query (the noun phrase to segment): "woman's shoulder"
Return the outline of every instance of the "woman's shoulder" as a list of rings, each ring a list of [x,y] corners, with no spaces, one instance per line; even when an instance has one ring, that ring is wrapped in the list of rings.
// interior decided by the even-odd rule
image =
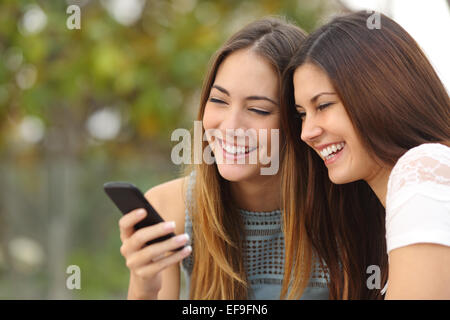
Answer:
[[[396,163],[390,175],[388,185],[388,198],[393,195],[398,195],[403,191],[416,192],[420,189],[422,193],[423,191],[431,194],[435,191],[434,189],[450,188],[450,147],[439,143],[426,143],[413,148],[407,151]]]
[[[388,252],[401,247],[417,243],[434,243],[446,245],[450,245],[449,231],[450,221],[450,148],[444,145],[436,143],[427,143],[408,150],[398,161],[391,173],[389,180],[386,202],[386,240]]]
[[[407,151],[404,155],[399,158],[392,171],[391,175],[394,179],[398,175],[402,176],[407,175],[413,176],[419,180],[429,180],[439,176],[450,178],[450,147],[439,143],[426,143],[413,148]]]
[[[176,225],[176,233],[184,233],[185,205],[185,198],[188,181],[188,177],[181,177],[155,186],[146,191],[145,196],[146,198],[165,221],[175,221]]]
[[[441,162],[446,163],[450,163],[450,147],[440,143],[425,143],[408,150],[397,162],[396,167],[403,165],[415,160],[422,159],[426,158],[439,160]]]

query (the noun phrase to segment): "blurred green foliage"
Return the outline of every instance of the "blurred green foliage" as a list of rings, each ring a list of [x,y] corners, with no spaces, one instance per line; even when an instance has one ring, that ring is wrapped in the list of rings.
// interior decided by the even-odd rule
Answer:
[[[229,36],[247,23],[267,15],[283,15],[309,32],[330,9],[330,1],[268,0],[249,1],[226,0],[215,1],[199,0],[147,0],[135,23],[124,25],[108,9],[108,1],[24,1],[3,0],[0,4],[0,134],[1,174],[4,179],[0,209],[0,298],[48,298],[121,299],[127,297],[128,271],[119,252],[120,242],[117,224],[120,214],[107,200],[101,187],[107,180],[124,180],[133,182],[144,191],[154,185],[178,176],[180,169],[170,163],[171,133],[175,128],[190,128],[195,117],[202,81],[211,56]],[[16,268],[10,242],[20,234],[31,238],[43,248],[45,259],[33,272],[26,273]],[[105,108],[120,114],[120,131],[110,139],[100,139],[87,130],[87,123],[94,113]],[[65,267],[72,264],[81,266],[82,289],[69,292],[65,287]],[[24,140],[24,118],[33,116],[42,122],[42,138],[32,142]],[[70,30],[66,27],[67,7],[71,4],[79,4],[81,8],[81,30]],[[32,8],[43,11],[45,23],[39,15],[25,18]],[[31,32],[41,25],[39,32]],[[32,129],[31,138],[37,136]]]

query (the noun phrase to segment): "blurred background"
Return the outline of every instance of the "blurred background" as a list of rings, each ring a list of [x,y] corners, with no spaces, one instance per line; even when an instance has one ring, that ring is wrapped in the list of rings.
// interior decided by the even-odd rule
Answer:
[[[0,0],[0,299],[124,299],[127,295],[129,273],[119,249],[121,245],[118,228],[119,212],[105,195],[102,186],[105,181],[131,181],[144,192],[153,186],[180,176],[180,168],[170,161],[171,149],[177,143],[170,140],[171,132],[177,128],[190,129],[196,116],[202,82],[210,57],[230,35],[251,21],[269,15],[284,15],[309,33],[335,14],[362,9],[380,10],[394,18],[397,11],[402,14],[414,7],[409,0],[409,8],[392,6],[395,1],[274,0],[170,0],[104,0],[56,1]],[[449,31],[448,1],[431,0],[418,5],[429,8],[432,2],[438,5],[433,12],[425,14],[418,9],[415,22],[421,26],[432,26],[437,21]],[[440,52],[433,61],[448,89],[449,69],[448,65],[449,47],[441,38],[438,50],[430,46],[426,54]],[[79,266],[81,273],[81,289],[70,290],[65,284],[70,274],[65,272],[70,265]],[[80,7],[80,29],[69,29],[66,22],[72,14],[65,11],[74,4]],[[442,36],[445,32],[433,30]],[[446,15],[435,19],[442,12]]]

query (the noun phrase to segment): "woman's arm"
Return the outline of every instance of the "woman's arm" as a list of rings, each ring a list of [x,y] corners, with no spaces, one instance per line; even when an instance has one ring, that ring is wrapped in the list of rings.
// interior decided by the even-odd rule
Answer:
[[[395,249],[389,253],[389,282],[386,294],[386,299],[450,299],[450,247],[442,245],[427,243],[420,243]]]
[[[145,194],[146,198],[166,222],[175,221],[175,228],[174,233],[177,235],[184,233],[185,205],[185,182],[187,178],[179,178],[154,187],[148,190]],[[130,279],[128,297],[130,299],[150,299],[154,298],[161,299],[178,299],[180,291],[180,268],[179,263],[174,263],[161,271],[161,288],[156,297],[146,297],[140,296],[136,289],[136,283],[143,279],[137,279],[130,271]]]

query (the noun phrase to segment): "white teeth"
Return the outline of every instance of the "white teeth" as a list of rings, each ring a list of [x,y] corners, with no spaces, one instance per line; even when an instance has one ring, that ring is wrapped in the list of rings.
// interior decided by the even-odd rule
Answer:
[[[256,148],[249,149],[248,147],[238,146],[231,145],[225,144],[222,141],[221,143],[223,148],[227,153],[234,154],[243,154],[247,153],[256,149]]]
[[[344,147],[345,143],[346,142],[341,142],[343,143],[335,144],[334,144],[323,149],[320,153],[324,158],[331,158],[331,156],[330,155],[340,150]]]

